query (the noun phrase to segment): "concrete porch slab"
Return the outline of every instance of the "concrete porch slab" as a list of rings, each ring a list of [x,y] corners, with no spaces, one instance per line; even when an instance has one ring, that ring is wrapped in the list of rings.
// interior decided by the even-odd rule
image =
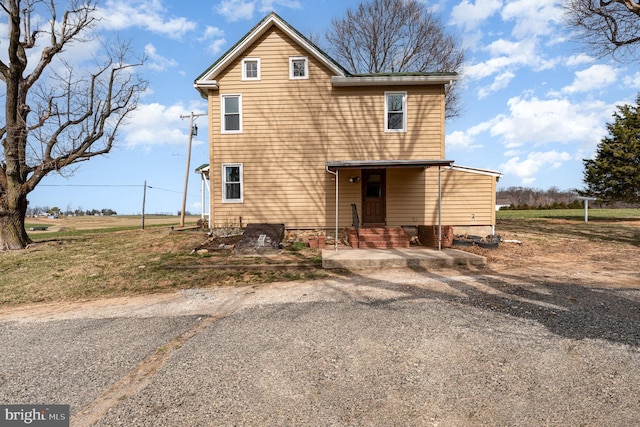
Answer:
[[[486,258],[481,256],[455,249],[444,249],[440,251],[426,248],[411,248],[407,249],[340,249],[336,251],[332,249],[322,249],[322,266],[326,269],[335,269],[342,268],[352,270],[360,269],[416,267],[426,268],[443,267],[459,265],[478,266],[486,265]]]

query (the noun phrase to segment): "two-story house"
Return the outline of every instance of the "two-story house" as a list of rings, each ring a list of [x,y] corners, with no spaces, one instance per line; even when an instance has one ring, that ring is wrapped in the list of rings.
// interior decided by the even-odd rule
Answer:
[[[445,157],[445,87],[458,77],[455,73],[419,73],[356,75],[350,73],[276,14],[272,12],[196,79],[195,86],[208,101],[210,137],[210,223],[212,227],[242,223],[283,223],[290,229],[332,229],[352,226],[352,205],[356,206],[361,226],[386,226],[449,225],[463,233],[471,227],[482,227],[476,233],[491,234],[495,224],[495,192],[500,173],[457,166]]]

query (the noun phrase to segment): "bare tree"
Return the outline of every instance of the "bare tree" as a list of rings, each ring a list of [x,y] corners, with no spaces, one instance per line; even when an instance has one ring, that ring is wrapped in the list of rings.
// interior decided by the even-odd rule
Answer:
[[[577,37],[588,45],[596,55],[602,57],[610,55],[620,60],[637,59],[637,47],[640,40],[640,3],[636,0],[571,0],[565,5],[567,21],[570,26],[577,30]]]
[[[60,17],[57,12],[58,0],[0,0],[0,10],[7,16],[9,33],[7,43],[7,60],[0,60],[0,79],[4,84],[4,117],[0,116],[0,139],[2,146],[0,153],[0,250],[25,248],[30,241],[24,226],[28,194],[52,171],[73,171],[73,165],[110,151],[114,143],[117,131],[129,113],[136,109],[139,94],[146,89],[146,82],[135,73],[136,67],[142,64],[142,57],[135,62],[130,60],[131,50],[128,44],[119,41],[106,46],[94,55],[93,67],[75,66],[64,60],[64,52],[75,42],[96,42],[90,38],[97,22],[96,16],[97,6],[93,0],[68,0],[67,9]],[[31,16],[44,16],[49,18],[47,25],[31,30]],[[27,61],[32,58],[36,61],[32,65]]]
[[[441,21],[418,0],[372,0],[360,4],[356,10],[349,9],[345,17],[338,19],[334,18],[326,37],[331,45],[330,49],[334,57],[353,73],[454,72],[458,72],[463,65],[465,53],[456,37],[447,33]],[[461,108],[461,101],[457,91],[458,86],[454,83],[446,88],[446,116],[450,118],[459,116]]]

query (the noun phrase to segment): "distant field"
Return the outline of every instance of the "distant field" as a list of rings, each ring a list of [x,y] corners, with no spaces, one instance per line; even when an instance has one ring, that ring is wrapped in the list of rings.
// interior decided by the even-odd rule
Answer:
[[[497,219],[538,218],[578,219],[584,220],[584,209],[559,209],[555,210],[501,210],[496,213]],[[640,219],[640,209],[592,209],[590,208],[588,212],[589,220],[631,220],[635,221]]]
[[[72,234],[79,232],[93,230],[124,230],[141,228],[142,222],[141,216],[127,215],[121,216],[88,216],[66,217],[57,219],[39,218],[26,218],[26,229],[31,238],[45,237],[50,237],[51,235]],[[145,215],[145,228],[159,226],[179,226],[180,217],[176,216],[151,215]],[[185,219],[185,226],[191,226],[195,225],[200,216],[187,216]],[[30,229],[36,227],[48,227],[43,231],[31,231]]]

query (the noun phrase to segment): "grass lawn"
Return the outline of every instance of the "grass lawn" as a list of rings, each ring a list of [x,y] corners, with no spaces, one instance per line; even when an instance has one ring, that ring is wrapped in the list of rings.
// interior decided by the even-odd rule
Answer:
[[[584,209],[558,209],[554,210],[501,210],[496,213],[497,219],[524,218],[550,218],[584,220]],[[624,221],[625,220],[635,220],[640,219],[640,209],[594,209],[590,208],[588,211],[589,220],[599,220],[599,219]]]
[[[141,231],[138,217],[137,225],[129,224],[126,218],[119,224],[116,218],[104,219],[97,228],[85,228],[87,219],[78,218],[52,221],[50,229],[59,229],[54,232],[33,232],[29,234],[35,243],[21,251],[0,252],[0,306],[49,301],[78,300],[171,291],[188,288],[256,284],[277,281],[307,279],[330,274],[320,269],[295,267],[299,263],[320,265],[319,251],[309,249],[286,251],[276,259],[271,258],[231,256],[228,251],[213,251],[198,254],[193,250],[207,240],[207,234],[200,230],[172,231],[173,225],[153,224]],[[268,268],[269,263],[290,264],[291,268]],[[239,268],[211,268],[231,264]],[[249,264],[253,269],[241,268]],[[255,266],[264,265],[264,270]],[[158,218],[160,222],[168,218]]]

